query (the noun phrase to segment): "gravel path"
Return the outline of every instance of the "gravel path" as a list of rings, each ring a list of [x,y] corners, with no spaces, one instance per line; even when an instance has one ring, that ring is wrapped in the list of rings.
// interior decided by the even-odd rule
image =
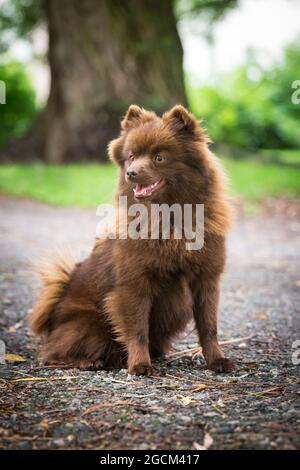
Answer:
[[[85,254],[93,244],[96,222],[95,212],[77,209],[54,208],[30,201],[1,197],[0,198],[0,339],[6,343],[6,354],[17,354],[27,358],[25,362],[8,361],[0,366],[0,448],[20,449],[197,449],[204,445],[213,449],[294,449],[300,447],[300,387],[299,368],[300,356],[292,343],[300,338],[299,318],[300,308],[300,218],[294,210],[291,215],[266,212],[263,217],[239,218],[229,240],[228,268],[224,276],[220,328],[220,340],[239,339],[234,343],[225,345],[228,355],[237,359],[239,368],[234,373],[219,375],[207,370],[201,356],[192,357],[187,353],[157,364],[159,375],[153,378],[128,378],[125,370],[80,371],[73,369],[53,369],[41,367],[36,360],[36,350],[33,339],[28,335],[26,317],[31,308],[37,283],[29,271],[27,261],[54,247],[68,244],[81,255]],[[174,347],[178,351],[197,346],[195,334],[191,331]]]

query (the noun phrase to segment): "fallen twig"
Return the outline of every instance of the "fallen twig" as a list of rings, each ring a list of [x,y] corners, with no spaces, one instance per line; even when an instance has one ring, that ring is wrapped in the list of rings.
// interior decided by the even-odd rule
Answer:
[[[194,356],[202,354],[202,348],[200,347],[194,347],[196,348],[191,348],[181,351],[177,351],[173,353],[170,353],[167,358],[167,362],[172,362],[172,361],[182,357],[189,356]],[[221,341],[220,342],[221,345],[225,345],[229,344],[238,343],[244,341],[249,340],[253,338],[253,335],[249,335],[251,336],[235,338],[227,340]]]
[[[109,408],[113,408],[117,406],[128,405],[130,405],[130,402],[127,400],[123,401],[116,401],[112,403],[104,403],[97,405],[92,406],[83,411],[82,416],[98,410],[98,409]]]
[[[74,379],[77,377],[73,376],[63,376],[61,377],[32,377],[22,378],[10,380],[7,382],[13,383],[22,382],[41,381],[52,381],[61,380]]]
[[[43,365],[32,367],[28,370],[31,371],[35,370],[60,369],[69,369],[76,368],[75,363],[74,365],[70,364],[56,364],[52,365]]]
[[[282,390],[284,387],[281,385],[279,385],[268,389],[256,392],[246,392],[248,395],[259,396],[271,393],[273,392]]]

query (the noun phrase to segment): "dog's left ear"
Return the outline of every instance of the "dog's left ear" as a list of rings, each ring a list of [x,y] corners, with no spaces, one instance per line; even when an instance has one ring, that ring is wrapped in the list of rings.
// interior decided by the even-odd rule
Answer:
[[[178,132],[183,132],[192,136],[198,139],[206,142],[208,140],[204,131],[200,126],[199,122],[193,114],[189,112],[186,108],[181,105],[177,105],[163,115],[163,120],[171,125]]]

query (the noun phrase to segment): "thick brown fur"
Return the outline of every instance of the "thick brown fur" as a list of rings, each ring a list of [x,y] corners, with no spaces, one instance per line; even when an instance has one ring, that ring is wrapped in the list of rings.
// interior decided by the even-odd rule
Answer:
[[[90,256],[84,261],[73,266],[62,260],[54,263],[50,269],[42,269],[42,278],[44,285],[40,298],[32,313],[31,326],[34,333],[42,336],[44,342],[41,357],[44,362],[64,363],[81,367],[95,367],[127,363],[129,374],[152,374],[152,358],[163,356],[170,348],[171,342],[186,326],[189,321],[194,318],[204,356],[210,369],[222,372],[232,369],[232,363],[224,357],[217,338],[217,324],[220,282],[225,262],[225,238],[231,223],[231,209],[225,197],[226,182],[220,164],[208,148],[208,138],[195,117],[180,105],[174,107],[161,118],[132,104],[122,122],[120,136],[109,144],[109,157],[119,166],[120,172],[117,196],[127,196],[128,206],[141,202],[149,208],[151,203],[204,204],[205,224],[203,249],[190,251],[186,249],[186,240],[170,239],[111,239],[97,240]],[[137,201],[132,190],[138,182],[144,185],[162,180],[167,184],[147,198]],[[163,158],[155,159],[158,154]]]

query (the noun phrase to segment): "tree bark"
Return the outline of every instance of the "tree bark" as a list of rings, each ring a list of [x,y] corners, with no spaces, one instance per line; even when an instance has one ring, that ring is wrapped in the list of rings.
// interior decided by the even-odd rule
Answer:
[[[21,160],[38,159],[53,163],[86,160],[105,160],[107,143],[118,133],[120,117],[125,113],[128,106],[132,103],[160,112],[177,103],[186,104],[182,66],[183,51],[177,31],[172,0],[63,0],[47,0],[47,11],[49,31],[49,62],[51,73],[51,85],[49,97],[46,107],[27,135],[22,139],[11,146],[10,153]]]

